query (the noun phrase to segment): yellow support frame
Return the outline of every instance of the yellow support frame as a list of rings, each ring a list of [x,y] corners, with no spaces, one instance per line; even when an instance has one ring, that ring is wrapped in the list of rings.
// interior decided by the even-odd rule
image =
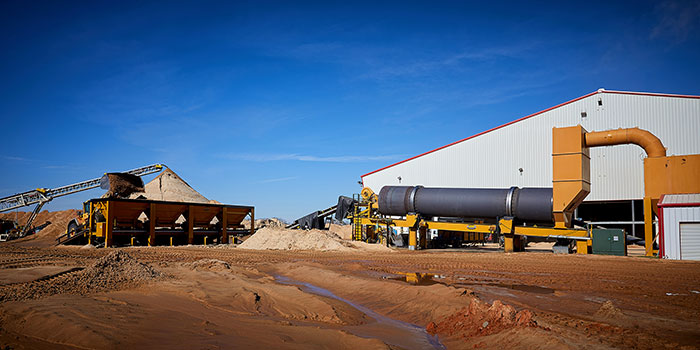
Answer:
[[[416,250],[418,243],[417,233],[420,228],[473,233],[482,233],[487,234],[496,232],[498,228],[504,237],[505,246],[503,251],[508,252],[522,251],[524,247],[522,247],[520,239],[515,239],[515,236],[529,236],[562,238],[573,239],[577,241],[577,254],[588,254],[590,249],[590,236],[587,230],[568,228],[537,227],[515,226],[512,219],[499,219],[498,226],[494,224],[470,223],[459,223],[439,222],[422,220],[418,222],[418,216],[409,214],[403,219],[397,219],[389,220],[387,223],[392,226],[409,228],[409,250]],[[381,221],[376,218],[362,218],[362,225],[376,224]]]

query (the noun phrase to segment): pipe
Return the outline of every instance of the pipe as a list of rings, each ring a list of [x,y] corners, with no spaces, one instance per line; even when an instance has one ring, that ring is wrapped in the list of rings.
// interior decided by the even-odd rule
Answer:
[[[522,221],[545,222],[552,222],[552,188],[525,188],[521,189],[514,187],[507,189],[439,188],[425,188],[421,186],[384,186],[379,193],[379,210],[382,214],[403,216],[410,213],[420,214],[427,217],[498,218],[506,216],[512,216]]]
[[[658,138],[650,132],[635,127],[631,128],[593,132],[585,133],[585,147],[591,147],[628,144],[635,144],[643,148],[649,157],[666,157],[666,150],[659,138]]]

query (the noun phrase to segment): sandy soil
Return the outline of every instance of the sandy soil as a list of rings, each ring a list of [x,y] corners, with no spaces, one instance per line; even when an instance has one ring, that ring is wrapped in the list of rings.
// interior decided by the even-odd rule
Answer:
[[[446,348],[639,349],[697,349],[700,332],[700,263],[629,257],[558,255],[534,252],[509,254],[488,252],[484,250],[452,252],[438,251],[283,251],[178,247],[136,248],[82,250],[75,248],[26,248],[7,244],[0,247],[0,309],[0,348],[24,349],[133,348],[204,349],[237,348],[402,349]]]

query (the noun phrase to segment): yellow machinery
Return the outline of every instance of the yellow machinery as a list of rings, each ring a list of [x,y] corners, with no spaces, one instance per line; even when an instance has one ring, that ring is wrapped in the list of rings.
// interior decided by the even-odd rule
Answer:
[[[159,172],[166,167],[162,164],[155,164],[134,169],[121,173],[105,173],[102,177],[84,181],[51,189],[45,188],[40,188],[16,194],[8,197],[0,198],[0,212],[3,212],[31,205],[36,205],[26,223],[21,229],[19,233],[19,237],[25,236],[28,232],[32,230],[32,223],[45,204],[56,198],[100,187],[104,189],[109,189],[109,195],[128,195],[125,191],[137,190],[139,186],[144,187],[141,178],[139,177]]]
[[[559,181],[559,192],[555,181],[554,199],[555,217],[559,216],[558,225],[567,225],[573,210],[585,197],[578,199],[581,193],[590,191],[590,176],[588,151],[589,147],[635,144],[643,148],[648,155],[644,160],[644,211],[646,255],[653,256],[656,252],[653,248],[654,237],[653,216],[658,214],[657,204],[663,194],[700,193],[700,154],[691,155],[667,156],[666,151],[661,141],[648,131],[637,128],[621,129],[588,133],[580,126],[554,129],[554,148],[553,152],[555,180]],[[580,157],[570,157],[571,154],[580,154]],[[575,180],[576,175],[579,170],[581,175]],[[556,177],[558,171],[560,176]]]
[[[198,244],[215,241],[226,244],[229,240],[229,232],[239,229],[243,229],[242,222],[248,216],[251,221],[250,234],[254,233],[254,207],[204,203],[171,202],[135,199],[102,198],[90,200],[84,203],[84,223],[68,227],[68,232],[57,239],[59,244],[85,242],[92,243],[103,242],[108,247],[118,244],[132,244],[136,241],[145,242],[150,246],[159,243]],[[185,218],[185,222],[177,222],[181,215]],[[212,224],[213,218],[217,218],[218,223]]]
[[[656,205],[662,194],[691,193],[700,193],[700,155],[668,156],[660,140],[647,131],[635,128],[595,132],[588,132],[579,125],[573,127],[553,128],[552,149],[553,174],[551,196],[551,220],[554,224],[519,225],[515,220],[518,216],[511,214],[511,194],[520,189],[511,188],[506,200],[506,215],[500,215],[495,223],[472,222],[458,223],[427,220],[419,215],[415,197],[422,187],[393,187],[400,193],[392,201],[382,203],[393,207],[389,210],[379,206],[378,196],[367,187],[362,190],[360,203],[353,219],[356,231],[361,232],[361,225],[387,225],[409,228],[409,249],[427,248],[426,230],[430,229],[485,234],[498,232],[504,236],[505,252],[522,251],[522,241],[518,236],[533,236],[572,240],[576,240],[577,254],[589,254],[591,245],[590,234],[586,229],[574,228],[573,213],[590,192],[590,161],[589,148],[625,144],[636,144],[644,148],[648,156],[644,159],[645,179],[645,196],[644,200],[646,255],[653,256],[653,221],[652,214],[657,212]],[[400,219],[378,216],[379,211],[400,215]],[[479,194],[478,189],[461,189],[470,193]],[[432,189],[433,191],[448,190],[455,194],[455,189]],[[439,206],[440,199],[432,204]],[[418,232],[422,240],[418,243]],[[427,215],[431,217],[441,215]]]

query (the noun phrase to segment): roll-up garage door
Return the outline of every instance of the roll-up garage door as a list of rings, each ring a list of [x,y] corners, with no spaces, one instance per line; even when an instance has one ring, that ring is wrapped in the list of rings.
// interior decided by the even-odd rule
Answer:
[[[689,223],[680,223],[680,240],[681,260],[700,260],[700,222],[691,222]]]

